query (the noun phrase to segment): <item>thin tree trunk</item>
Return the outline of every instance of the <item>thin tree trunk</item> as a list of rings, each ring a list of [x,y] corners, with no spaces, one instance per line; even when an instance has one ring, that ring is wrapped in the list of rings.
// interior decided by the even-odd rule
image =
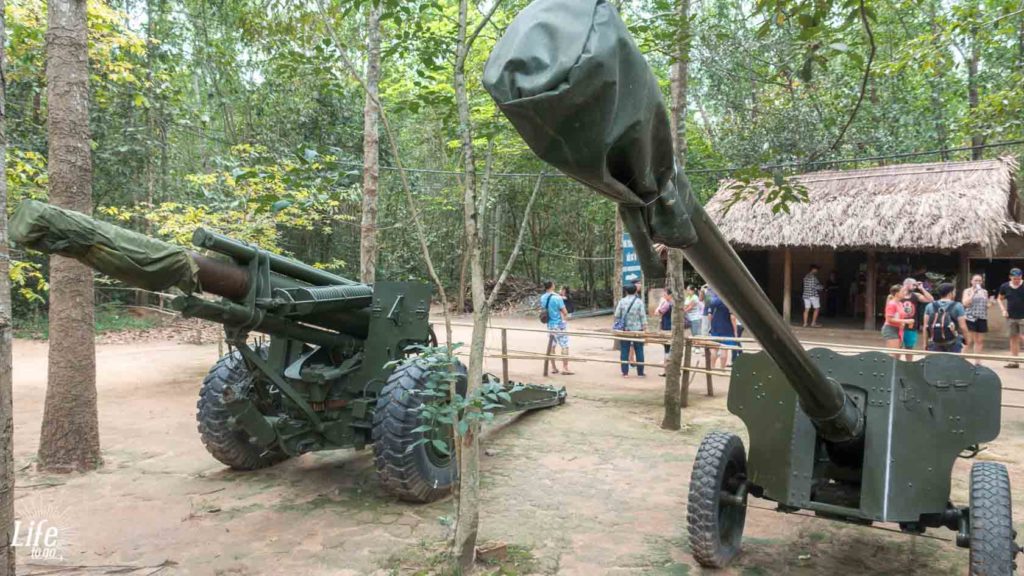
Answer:
[[[379,92],[380,64],[380,46],[381,42],[380,25],[381,6],[371,1],[367,21],[367,38],[366,93],[364,102],[363,169],[362,221],[360,243],[360,277],[362,282],[369,284],[375,283],[375,267],[377,256],[377,229],[379,166],[379,113],[377,105]]]
[[[668,283],[676,299],[671,312],[672,324],[671,350],[666,360],[665,373],[664,414],[661,428],[671,430],[679,430],[681,426],[681,405],[682,393],[681,366],[685,345],[685,332],[684,327],[685,315],[683,311],[684,293],[685,284],[684,279],[684,258],[681,250],[669,248],[668,253]]]
[[[690,0],[679,0],[678,12],[680,29],[677,35],[677,50],[675,59],[671,66],[670,76],[671,108],[670,119],[671,129],[678,165],[681,169],[686,164],[687,146],[685,135],[685,123],[687,116],[689,40],[689,31],[688,20]]]
[[[491,278],[496,277],[501,250],[502,220],[502,211],[504,202],[499,200],[495,205],[494,221],[492,224],[492,248],[490,274]]]
[[[465,172],[464,183],[464,217],[466,248],[471,278],[471,290],[473,309],[473,333],[471,341],[467,379],[468,383],[466,396],[470,398],[482,380],[487,317],[488,313],[485,296],[479,232],[481,218],[476,190],[476,175],[470,111],[464,67],[469,48],[467,41],[468,0],[460,0],[459,7],[456,63],[454,73],[454,86],[458,117],[458,126],[462,147]],[[456,567],[463,573],[469,573],[475,560],[475,546],[479,525],[479,420],[471,417],[467,431],[459,440],[461,444],[459,463],[460,468],[458,510],[453,553]]]
[[[971,116],[973,117],[979,105],[979,82],[978,78],[980,57],[980,50],[977,26],[971,28],[970,43],[970,54],[968,60],[968,102]],[[972,160],[981,160],[983,157],[983,145],[985,141],[984,135],[978,132],[971,135],[972,156]]]
[[[15,548],[11,546],[13,533],[15,476],[13,457],[12,343],[12,323],[11,290],[9,275],[9,256],[7,226],[7,187],[6,178],[0,178],[0,576],[15,576]],[[6,102],[5,51],[6,41],[5,0],[0,0],[0,174],[6,174]]]
[[[936,143],[939,150],[943,150],[940,155],[941,160],[945,161],[949,159],[949,155],[945,151],[948,144],[948,128],[945,121],[944,109],[941,91],[944,74],[942,66],[936,66],[928,81],[931,86],[931,104],[934,117],[936,136]],[[937,20],[936,5],[936,0],[930,0],[928,3],[930,26],[932,34],[935,39],[935,48],[941,53],[942,47],[939,41],[941,30]]]
[[[48,379],[37,464],[42,471],[68,472],[96,469],[102,462],[99,443],[95,362],[93,277],[90,269],[73,260],[59,256],[51,256]],[[87,214],[92,212],[87,39],[85,0],[53,0],[48,5],[48,28],[46,38],[49,152],[48,165],[51,203]]]
[[[668,283],[673,292],[676,301],[672,311],[672,322],[671,351],[666,361],[665,374],[664,413],[662,428],[677,431],[681,426],[681,365],[685,343],[684,314],[682,310],[683,306],[685,282],[683,253],[679,250],[669,249]],[[676,59],[672,66],[674,72],[671,89],[671,113],[674,126],[672,132],[674,149],[677,157],[677,166],[680,171],[685,168],[687,147],[686,142],[686,119],[688,88],[689,31],[688,26],[689,0],[678,0],[679,20],[682,27],[678,39]]]

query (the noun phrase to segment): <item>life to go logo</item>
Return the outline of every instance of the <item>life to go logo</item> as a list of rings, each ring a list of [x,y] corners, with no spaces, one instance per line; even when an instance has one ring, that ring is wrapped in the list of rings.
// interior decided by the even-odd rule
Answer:
[[[50,504],[42,504],[35,502],[29,502],[17,509],[11,545],[33,560],[61,561],[65,559],[67,548],[74,535],[66,513]]]

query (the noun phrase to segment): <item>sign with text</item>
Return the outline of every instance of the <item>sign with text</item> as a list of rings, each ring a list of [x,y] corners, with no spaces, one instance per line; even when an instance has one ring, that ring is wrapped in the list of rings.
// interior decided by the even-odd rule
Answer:
[[[622,270],[622,285],[626,286],[641,279],[642,270],[633,244],[629,233],[623,233],[622,238],[623,257]]]

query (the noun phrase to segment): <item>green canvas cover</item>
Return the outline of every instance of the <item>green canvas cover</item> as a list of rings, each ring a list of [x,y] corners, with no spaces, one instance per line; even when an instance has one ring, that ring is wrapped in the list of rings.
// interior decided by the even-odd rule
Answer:
[[[37,251],[72,258],[96,270],[130,285],[148,290],[164,290],[173,286],[189,293],[199,291],[198,268],[186,249],[99,221],[83,214],[32,200],[25,200],[19,205],[9,223],[9,233],[12,240],[18,244]]]
[[[483,77],[484,86],[533,151],[545,161],[618,203],[620,213],[637,249],[646,277],[663,279],[665,270],[652,247],[652,241],[683,249],[698,242],[690,218],[696,203],[685,175],[675,166],[670,125],[657,81],[612,5],[604,0],[537,0],[517,15],[488,58]]]

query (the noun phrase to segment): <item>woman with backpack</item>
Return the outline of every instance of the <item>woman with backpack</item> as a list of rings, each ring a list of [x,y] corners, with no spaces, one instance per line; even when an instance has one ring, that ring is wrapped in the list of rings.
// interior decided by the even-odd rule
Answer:
[[[966,346],[968,353],[983,354],[984,340],[985,335],[988,331],[987,316],[988,308],[990,304],[988,291],[984,288],[984,279],[979,273],[971,278],[971,286],[963,291],[962,303],[966,310],[967,341]],[[977,364],[982,363],[978,359]]]
[[[966,311],[962,304],[954,300],[956,291],[953,283],[941,283],[938,288],[939,299],[929,304],[926,308],[924,316],[924,324],[926,337],[928,341],[927,349],[931,351],[959,353],[963,350],[962,337],[967,334]]]

